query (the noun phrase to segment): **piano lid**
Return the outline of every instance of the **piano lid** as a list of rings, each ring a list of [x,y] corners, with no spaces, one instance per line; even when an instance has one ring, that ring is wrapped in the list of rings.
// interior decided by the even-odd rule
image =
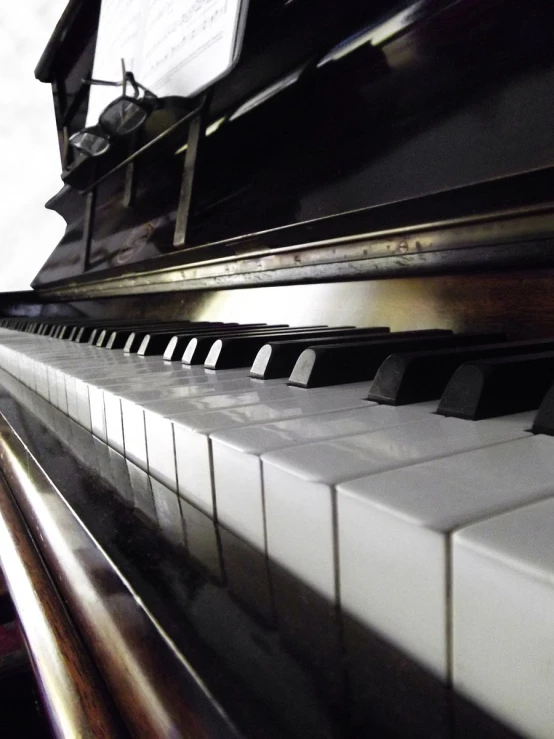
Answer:
[[[552,4],[543,0],[530,5],[520,0],[421,1],[400,6],[383,0],[368,7],[353,0],[318,3],[313,0],[250,0],[242,51],[237,65],[202,99],[174,101],[149,119],[138,143],[112,151],[102,162],[64,160],[64,188],[47,203],[67,220],[67,232],[33,282],[34,287],[58,296],[199,287],[338,279],[400,272],[463,269],[483,264],[501,266],[524,258],[527,265],[550,263],[551,207],[551,168],[554,156],[554,130],[550,124],[554,107],[554,29]],[[84,125],[87,101],[76,99],[81,79],[92,71],[96,26],[82,19],[98,12],[98,4],[71,2],[37,68],[37,77],[52,83],[63,159],[68,136]]]

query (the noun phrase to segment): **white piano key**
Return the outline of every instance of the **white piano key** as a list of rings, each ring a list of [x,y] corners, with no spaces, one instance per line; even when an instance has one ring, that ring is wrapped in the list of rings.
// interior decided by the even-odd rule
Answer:
[[[113,401],[107,407],[106,398],[115,391],[104,391],[107,435],[110,444],[110,427],[114,429],[115,443],[119,443],[120,435],[119,430],[121,425],[126,452],[140,462],[143,467],[146,463],[146,440],[143,415],[133,407],[137,406],[163,415],[170,412],[206,410],[259,403],[267,400],[292,398],[307,391],[301,389],[288,387],[283,380],[260,381],[244,377],[227,379],[229,370],[219,372],[212,382],[191,383],[175,387],[170,386],[157,391],[150,390],[139,393],[119,393],[121,402],[119,410]],[[111,415],[119,412],[121,419]],[[126,427],[129,433],[126,438],[124,431]]]
[[[376,405],[367,401],[356,408],[327,412],[323,403],[314,406],[314,414],[262,425],[228,429],[213,433],[211,438],[218,521],[261,550],[266,550],[261,456],[270,451],[326,439],[333,439],[419,420],[425,420],[436,407],[436,402],[398,408]],[[362,388],[367,393],[367,383]]]
[[[146,460],[149,473],[173,491],[178,492],[177,483],[173,418],[147,410],[142,409],[145,430]],[[177,414],[177,419],[183,414]]]
[[[103,393],[101,389],[92,385],[89,385],[89,403],[91,418],[91,431],[95,436],[104,442],[107,442],[107,436],[105,414]]]
[[[66,376],[65,379],[66,394],[67,400],[67,413],[70,418],[78,423],[78,403],[76,383],[76,379],[71,376]]]
[[[198,563],[218,582],[223,582],[223,565],[221,560],[217,529],[213,520],[204,513],[180,497],[179,501],[186,541],[187,552],[190,557]]]
[[[173,408],[183,400],[187,398],[205,395],[215,394],[219,387],[223,392],[226,388],[239,390],[250,387],[250,381],[243,375],[237,377],[233,371],[230,377],[226,371],[218,373],[219,377],[207,377],[197,374],[192,377],[179,378],[166,383],[155,383],[162,386],[154,390],[145,388],[141,391],[123,392],[111,389],[111,393],[120,395],[121,403],[120,408],[125,454],[139,466],[146,470],[148,465],[146,447],[146,437],[144,421],[144,408],[155,407],[159,404],[169,403]],[[108,428],[111,423],[119,432],[119,426],[117,420],[110,417],[106,422],[108,441],[110,443],[110,433]],[[112,402],[110,413],[115,411],[115,406]]]
[[[272,594],[268,568],[267,558],[256,549],[219,525],[218,529],[221,546],[221,553],[227,589],[244,607],[252,612],[265,623],[271,626],[275,627],[275,619]]]
[[[57,407],[66,415],[68,415],[67,394],[64,374],[60,371],[56,371],[57,389]]]
[[[173,427],[177,428],[179,456],[183,495],[196,488],[188,478],[188,469],[203,470],[202,480],[210,480],[211,446],[207,436],[218,429],[234,428],[343,408],[374,405],[364,400],[368,383],[330,388],[325,393],[308,391],[302,396],[298,395],[293,398],[242,405],[242,398],[237,395],[231,407],[213,411],[168,413],[163,415],[150,409],[145,410],[145,423],[148,453],[148,468],[150,473],[177,491],[176,456]],[[197,453],[192,454],[189,444],[191,434],[193,438],[192,444]],[[198,445],[193,442],[199,434],[204,437]],[[200,499],[211,498],[200,493]]]
[[[179,500],[177,494],[153,478],[150,478],[150,482],[154,503],[158,525],[163,537],[170,543],[176,547],[185,548],[185,539],[181,515]]]
[[[550,499],[503,514],[462,530],[453,536],[453,676],[456,689],[523,736],[549,739],[553,736],[554,718],[554,641],[554,500]],[[529,484],[534,485],[536,475],[530,470]],[[554,464],[547,465],[553,481]]]
[[[336,598],[334,487],[338,484],[377,473],[525,436],[529,424],[516,417],[476,421],[430,416],[427,420],[331,441],[304,445],[262,455],[268,555],[332,601]]]
[[[49,395],[48,388],[48,366],[42,363],[37,362],[35,366],[35,387],[37,394],[46,399],[48,399]]]
[[[76,391],[77,401],[78,421],[80,425],[90,432],[92,429],[92,423],[90,407],[89,390],[89,386],[81,381],[76,381]]]
[[[180,423],[174,425],[177,484],[179,494],[210,515],[214,515],[214,505],[209,433],[213,430],[211,426],[203,427],[203,433],[198,433],[199,429],[193,430]],[[259,389],[254,392],[230,393],[209,397],[192,399],[186,404],[190,409],[199,408],[204,404],[208,407],[236,409],[243,405],[253,405],[272,401],[300,399],[329,393],[329,388],[321,388],[310,390],[288,387],[284,382],[272,381],[258,385]]]
[[[125,451],[121,410],[121,399],[117,394],[101,391],[100,393],[104,409],[104,414],[107,443],[123,455]],[[96,402],[94,398],[92,402]],[[97,414],[95,412],[95,419]]]
[[[47,370],[48,390],[48,397],[49,401],[54,407],[58,407],[58,401],[57,399],[58,389],[56,371],[54,367],[48,366]]]
[[[554,438],[530,436],[449,457],[352,481],[337,487],[337,507],[340,579],[340,598],[343,609],[405,651],[443,680],[449,677],[449,647],[450,538],[453,530],[554,493]]]
[[[124,457],[110,446],[106,445],[110,463],[110,473],[114,484],[114,488],[122,500],[129,506],[135,506],[134,493],[131,485],[131,481],[127,462]]]
[[[191,383],[176,386],[171,384],[159,390],[145,389],[141,392],[127,392],[123,389],[117,390],[107,390],[104,385],[103,390],[107,440],[117,449],[124,450],[122,406],[121,401],[125,401],[126,409],[130,409],[132,404],[146,407],[150,404],[165,403],[171,407],[182,399],[205,395],[214,395],[220,392],[236,392],[253,388],[254,381],[244,377],[238,379],[224,380],[219,383],[202,383],[198,385]],[[142,425],[142,432],[144,435],[144,425]],[[144,457],[144,450],[142,449],[142,457]],[[134,439],[134,427],[132,433]]]
[[[127,467],[132,490],[134,497],[134,507],[151,523],[157,524],[157,518],[150,478],[146,473],[128,460],[127,461]]]

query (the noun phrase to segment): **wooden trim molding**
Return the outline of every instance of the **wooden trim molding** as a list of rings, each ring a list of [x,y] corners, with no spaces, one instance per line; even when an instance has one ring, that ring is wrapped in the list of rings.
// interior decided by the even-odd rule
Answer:
[[[39,651],[49,651],[53,664],[44,667],[42,682],[47,685],[60,736],[119,736],[108,712],[97,699],[104,692],[97,683],[95,689],[79,684],[76,677],[94,675],[94,669],[79,654],[77,640],[56,631],[64,610],[51,594],[52,584],[38,565],[38,553],[33,551],[20,514],[16,514],[15,501],[103,681],[131,736],[206,739],[213,736],[234,738],[238,734],[219,705],[182,655],[173,646],[142,606],[113,564],[76,516],[4,416],[0,415],[0,468],[9,488],[3,482],[0,488],[0,558],[17,608],[27,623],[26,634],[32,648],[34,639],[50,639]],[[93,721],[98,721],[98,728],[90,729]]]
[[[0,559],[10,593],[17,611],[32,663],[55,736],[66,738],[78,736],[89,739],[124,736],[116,713],[97,672],[81,641],[37,550],[5,480],[0,477]]]

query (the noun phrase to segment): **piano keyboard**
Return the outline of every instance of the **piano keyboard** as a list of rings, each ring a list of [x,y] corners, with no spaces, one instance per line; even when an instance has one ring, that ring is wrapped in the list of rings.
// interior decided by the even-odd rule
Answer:
[[[395,333],[384,327],[369,328],[309,326],[305,327],[194,323],[150,324],[129,321],[100,326],[86,320],[71,325],[5,320],[0,329],[0,366],[125,459],[131,474],[150,474],[154,494],[170,521],[181,504],[206,514],[337,607],[354,618],[516,730],[530,736],[551,737],[554,724],[552,636],[554,624],[554,438],[554,395],[548,390],[554,375],[554,340],[509,342],[503,334],[454,334],[442,330]]]

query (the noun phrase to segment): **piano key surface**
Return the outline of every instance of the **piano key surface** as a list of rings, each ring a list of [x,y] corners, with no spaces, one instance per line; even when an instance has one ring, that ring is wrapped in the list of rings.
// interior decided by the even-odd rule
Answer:
[[[403,409],[393,409],[380,407],[363,400],[356,408],[320,413],[312,417],[302,417],[255,426],[217,431],[211,434],[216,501],[219,520],[232,530],[261,549],[266,551],[266,531],[264,491],[262,468],[262,455],[276,450],[327,439],[334,439],[366,431],[390,427],[424,419],[434,409],[436,404],[422,404]]]
[[[309,393],[304,396],[242,405],[240,395],[234,397],[230,408],[211,411],[185,411],[171,412],[164,415],[150,408],[144,410],[144,418],[149,472],[174,489],[179,489],[184,498],[194,495],[200,500],[210,500],[213,496],[211,478],[212,459],[210,435],[217,430],[231,427],[235,428],[263,423],[273,419],[291,418],[367,404],[363,399],[364,386],[354,385],[342,387],[338,386],[328,393]]]
[[[451,643],[449,634],[451,574],[450,552],[452,532],[474,522],[553,494],[552,471],[552,445],[546,437],[530,436],[481,449],[346,483],[337,487],[337,511],[340,571],[340,595],[343,608],[388,638],[392,639],[443,679],[448,679]]]
[[[551,737],[554,724],[554,705],[552,700],[554,611],[554,499],[550,499],[517,508],[460,530],[453,535],[452,589],[453,607],[453,631],[452,654],[454,687],[465,695],[476,700],[493,715],[523,735],[543,739]],[[535,487],[535,477],[531,475],[529,484]]]
[[[322,442],[307,444],[267,453],[262,456],[268,555],[330,599],[337,599],[337,574],[335,564],[335,486],[351,480],[476,448],[526,436],[529,423],[519,416],[474,422],[430,415],[427,419],[390,428]]]
[[[160,529],[174,546],[184,548],[218,583],[226,581],[221,535],[209,533],[216,519],[223,532],[268,557],[274,597],[291,577],[300,589],[297,601],[287,598],[274,604],[285,641],[288,628],[307,659],[314,664],[333,642],[314,639],[311,650],[298,625],[309,622],[302,587],[366,626],[446,682],[452,679],[453,665],[450,661],[452,616],[448,600],[451,532],[500,512],[513,500],[529,502],[554,491],[516,489],[494,495],[492,481],[483,472],[481,458],[514,444],[517,451],[506,452],[516,469],[522,443],[551,444],[547,437],[530,436],[534,412],[476,422],[435,416],[437,401],[394,408],[367,401],[368,382],[309,389],[287,386],[286,378],[261,382],[248,376],[251,368],[211,371],[199,366],[164,362],[160,356],[144,357],[31,335],[16,340],[0,333],[0,362],[51,404],[50,417],[60,408],[78,423],[82,459],[92,456],[121,484],[122,496],[145,522]],[[419,469],[449,470],[447,479],[423,495]],[[332,680],[325,687],[336,699],[341,693],[340,684]],[[388,478],[408,481],[389,495]],[[481,484],[463,471],[468,459],[471,470],[484,476]],[[340,624],[328,622],[328,635],[342,633]],[[189,526],[181,525],[176,516],[188,510]],[[462,479],[475,494],[459,494]],[[298,620],[291,620],[293,609],[298,609]]]

